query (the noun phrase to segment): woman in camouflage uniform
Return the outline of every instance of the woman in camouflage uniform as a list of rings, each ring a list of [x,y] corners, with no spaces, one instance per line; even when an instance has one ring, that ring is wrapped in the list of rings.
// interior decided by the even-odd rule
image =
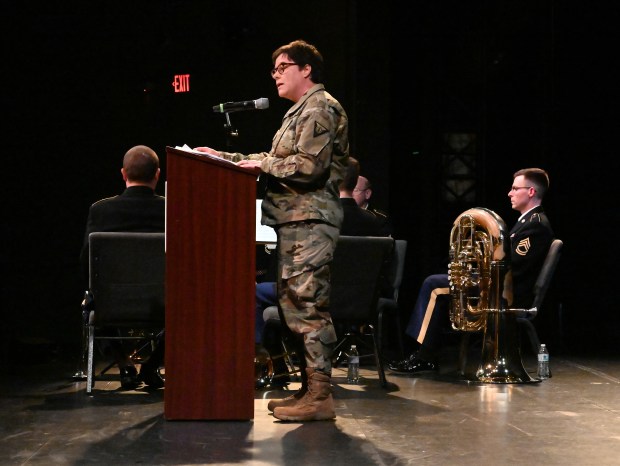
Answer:
[[[331,384],[331,357],[336,335],[329,312],[330,266],[338,238],[343,216],[338,187],[347,164],[349,151],[347,115],[337,100],[326,92],[323,83],[323,59],[316,47],[301,40],[296,40],[275,50],[272,55],[274,67],[271,72],[280,96],[296,103],[285,114],[281,127],[274,136],[271,151],[247,155],[216,151],[205,146],[195,149],[236,162],[241,167],[260,169],[261,175],[267,177],[267,187],[262,206],[262,223],[274,227],[277,233],[278,267],[278,296],[281,319],[287,324],[298,347],[302,376],[302,389],[284,400],[271,400],[269,408],[277,419],[300,421],[334,419],[335,415]]]

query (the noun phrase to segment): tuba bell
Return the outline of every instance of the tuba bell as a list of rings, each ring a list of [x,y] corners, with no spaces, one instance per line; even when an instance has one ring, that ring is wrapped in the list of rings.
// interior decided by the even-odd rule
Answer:
[[[494,212],[485,208],[472,208],[460,214],[454,222],[450,236],[450,262],[448,271],[450,287],[450,320],[454,329],[466,332],[484,332],[481,363],[476,373],[475,379],[480,382],[491,383],[521,383],[534,381],[523,367],[518,334],[517,315],[525,313],[535,313],[537,309],[510,309],[513,300],[510,262],[505,249],[505,242],[507,238],[505,222]]]

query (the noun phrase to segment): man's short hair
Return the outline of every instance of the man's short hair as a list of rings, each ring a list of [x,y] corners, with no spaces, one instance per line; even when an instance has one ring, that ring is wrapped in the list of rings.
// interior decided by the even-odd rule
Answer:
[[[137,145],[128,150],[123,159],[123,168],[127,177],[131,181],[148,182],[152,181],[155,177],[159,168],[159,159],[157,155],[152,149],[147,146],[141,145]]]
[[[513,179],[518,176],[522,176],[531,184],[535,187],[539,197],[542,199],[546,193],[549,188],[550,183],[548,174],[545,170],[538,168],[528,168],[522,169],[514,173]]]
[[[358,160],[350,156],[349,156],[348,160],[348,164],[345,171],[343,179],[340,186],[343,190],[348,191],[352,191],[354,190],[358,180],[360,170],[360,166]]]

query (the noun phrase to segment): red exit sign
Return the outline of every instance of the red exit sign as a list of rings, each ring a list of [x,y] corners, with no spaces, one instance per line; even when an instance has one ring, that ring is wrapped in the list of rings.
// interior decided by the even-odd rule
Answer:
[[[190,74],[181,74],[179,75],[175,75],[172,84],[175,93],[190,92]]]

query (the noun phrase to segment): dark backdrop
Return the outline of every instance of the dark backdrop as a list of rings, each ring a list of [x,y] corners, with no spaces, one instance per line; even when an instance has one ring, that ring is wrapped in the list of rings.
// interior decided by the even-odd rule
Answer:
[[[282,44],[301,37],[317,45],[327,62],[327,89],[341,102],[349,114],[351,149],[375,186],[374,205],[391,213],[397,237],[409,240],[409,256],[402,294],[403,307],[410,310],[422,279],[438,268],[447,255],[449,231],[455,216],[468,207],[483,206],[497,211],[510,227],[517,218],[506,197],[515,169],[538,165],[550,171],[551,189],[545,204],[558,237],[566,243],[553,292],[545,338],[572,349],[615,350],[619,323],[612,291],[616,282],[613,225],[618,216],[612,181],[619,164],[612,151],[613,42],[617,13],[611,6],[566,6],[556,1],[386,1],[379,6],[366,2],[321,0],[305,7],[279,2],[145,1],[65,2],[60,6],[29,3],[9,7],[3,32],[5,48],[5,146],[3,192],[2,308],[4,349],[25,343],[49,342],[72,346],[79,342],[79,304],[83,291],[77,261],[89,204],[124,190],[119,170],[124,152],[135,144],[148,144],[159,153],[165,181],[165,147],[184,144],[226,147],[225,117],[211,112],[213,104],[269,97],[270,109],[231,114],[239,135],[231,144],[239,151],[267,150],[289,102],[279,99],[269,73],[271,52]],[[465,152],[474,163],[466,178],[474,185],[467,200],[447,198],[445,188],[451,173],[445,157],[451,153],[450,136],[465,134],[472,138]],[[190,73],[190,93],[172,93],[173,75]]]

